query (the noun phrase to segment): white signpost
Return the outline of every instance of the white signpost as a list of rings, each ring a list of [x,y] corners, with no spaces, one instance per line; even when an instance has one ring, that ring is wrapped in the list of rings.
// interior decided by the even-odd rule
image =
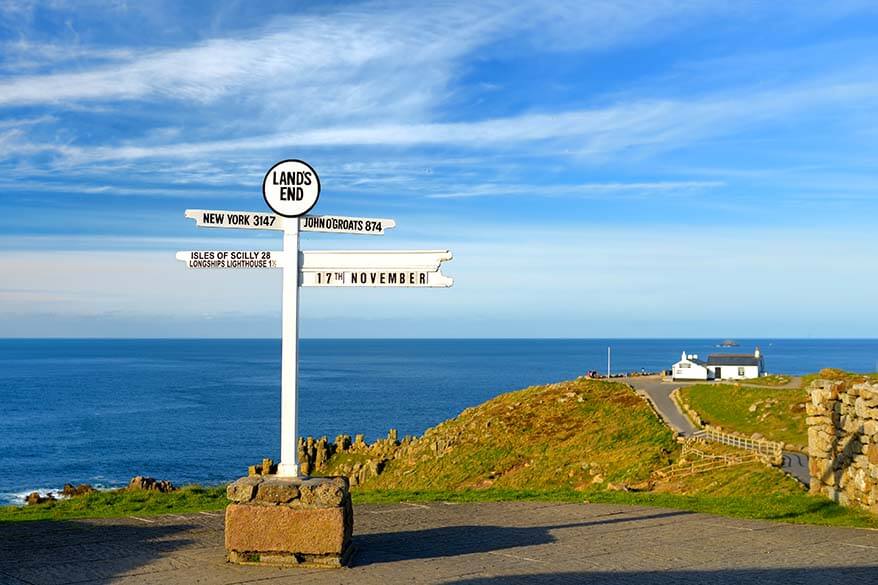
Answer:
[[[340,287],[355,286],[386,287],[450,287],[454,281],[439,272],[441,263],[453,257],[448,250],[436,251],[325,251],[303,252],[300,270],[302,275],[301,286],[316,287],[336,286]]]
[[[356,234],[365,235],[383,235],[386,230],[395,227],[395,221],[391,219],[381,219],[332,216],[315,216],[307,215],[299,218],[300,231]]]
[[[391,219],[381,219],[354,217],[307,215],[293,219],[270,213],[215,210],[186,210],[186,217],[195,219],[197,227],[229,228],[271,230],[283,231],[288,222],[298,222],[300,231],[373,235],[383,235],[387,229],[395,228],[395,221]]]
[[[277,162],[266,174],[263,181],[263,196],[268,206],[279,215],[290,218],[295,218],[305,214],[317,204],[320,191],[320,183],[316,171],[309,165],[303,161],[294,159]]]
[[[186,251],[175,254],[177,259],[186,262],[188,268],[223,268],[234,269],[249,268],[253,269],[262,268],[277,268],[282,267],[283,257],[281,253],[274,251]]]
[[[299,473],[297,445],[299,287],[451,287],[454,280],[440,273],[441,263],[452,259],[451,251],[299,251],[299,231],[370,235],[381,235],[396,225],[392,219],[304,215],[316,205],[320,191],[320,183],[316,171],[302,160],[288,160],[277,163],[269,170],[263,182],[263,198],[274,213],[216,210],[187,210],[184,216],[195,220],[198,227],[273,230],[283,231],[283,251],[179,251],[176,256],[190,268],[249,269],[283,268],[282,313],[281,417],[281,450],[278,476],[295,478]]]

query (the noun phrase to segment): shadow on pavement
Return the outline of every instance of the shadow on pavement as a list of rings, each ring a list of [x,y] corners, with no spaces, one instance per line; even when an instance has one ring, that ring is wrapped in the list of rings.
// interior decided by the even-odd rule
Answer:
[[[875,583],[877,567],[871,566],[836,568],[828,567],[763,568],[712,570],[624,571],[612,572],[602,572],[598,571],[542,573],[523,575],[508,575],[492,577],[478,577],[444,582],[448,585],[469,585],[562,584],[615,585],[619,584],[650,585],[750,585],[818,585]]]
[[[22,521],[0,523],[0,583],[56,584],[95,580],[107,580],[129,573],[147,564],[153,564],[162,557],[190,544],[191,540],[175,537],[179,533],[191,530],[195,527],[189,524],[157,525],[104,524],[85,521]]]
[[[356,566],[398,561],[402,559],[427,559],[489,552],[512,548],[549,544],[556,540],[550,531],[568,528],[577,528],[689,515],[687,511],[668,511],[648,515],[603,517],[582,522],[557,525],[526,527],[507,527],[488,525],[465,525],[354,536],[354,542],[358,552],[354,560]]]

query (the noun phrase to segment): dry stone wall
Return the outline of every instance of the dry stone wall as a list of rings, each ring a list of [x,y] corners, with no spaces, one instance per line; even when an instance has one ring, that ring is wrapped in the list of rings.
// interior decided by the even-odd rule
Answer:
[[[807,404],[809,449],[810,491],[815,494],[822,494],[843,505],[863,508],[878,514],[878,384],[831,380],[816,380],[810,388],[811,401]]]

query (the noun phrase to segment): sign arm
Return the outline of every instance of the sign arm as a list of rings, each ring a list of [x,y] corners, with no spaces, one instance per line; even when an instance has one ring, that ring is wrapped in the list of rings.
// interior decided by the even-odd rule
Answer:
[[[268,230],[283,231],[283,251],[215,250],[177,252],[176,258],[192,269],[282,269],[281,401],[280,458],[277,474],[281,477],[299,477],[298,446],[299,436],[298,415],[299,294],[301,286],[412,287],[451,287],[454,281],[440,272],[441,264],[453,257],[449,250],[367,251],[328,251],[300,252],[300,232],[315,232],[368,235],[382,235],[397,225],[393,219],[306,215],[317,203],[320,192],[320,181],[314,168],[299,159],[287,159],[272,166],[263,179],[263,198],[273,213],[242,211],[190,209],[185,211],[185,217],[193,219],[198,227]]]

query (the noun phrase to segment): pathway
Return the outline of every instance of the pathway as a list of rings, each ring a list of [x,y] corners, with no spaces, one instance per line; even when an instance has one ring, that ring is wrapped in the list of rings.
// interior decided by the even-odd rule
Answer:
[[[630,385],[647,396],[661,416],[672,430],[679,432],[684,436],[689,436],[697,430],[689,418],[682,413],[670,396],[671,392],[686,384],[678,382],[667,383],[657,376],[621,378],[620,381]]]
[[[671,428],[687,437],[697,430],[690,420],[682,413],[670,396],[673,390],[687,384],[682,382],[663,382],[660,377],[654,376],[622,378],[618,380],[630,385],[647,396],[665,421]],[[782,469],[795,477],[804,484],[808,485],[810,481],[810,475],[807,455],[798,452],[784,451]]]
[[[531,583],[650,584],[790,584],[875,583],[878,578],[878,532],[731,519],[675,510],[615,505],[530,503],[449,504],[439,503],[356,506],[354,540],[358,550],[352,568],[307,570],[233,566],[224,562],[222,512],[178,516],[30,523],[0,523],[0,582],[4,585],[48,585],[114,583],[129,585],[219,585],[246,583],[310,585],[347,583],[386,585],[390,583],[494,585]]]

